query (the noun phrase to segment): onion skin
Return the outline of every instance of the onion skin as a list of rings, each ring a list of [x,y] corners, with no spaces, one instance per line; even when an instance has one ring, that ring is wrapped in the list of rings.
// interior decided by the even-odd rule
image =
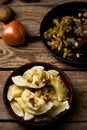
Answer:
[[[25,43],[26,39],[27,33],[23,25],[18,21],[14,20],[15,21],[12,21],[9,23],[8,24],[0,23],[3,27],[2,36],[3,41],[5,41],[8,45],[15,46],[23,45]]]

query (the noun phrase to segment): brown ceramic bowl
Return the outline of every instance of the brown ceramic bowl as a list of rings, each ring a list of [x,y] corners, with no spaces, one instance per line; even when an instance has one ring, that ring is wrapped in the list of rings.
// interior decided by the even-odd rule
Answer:
[[[34,127],[39,126],[47,126],[52,124],[56,122],[58,123],[60,120],[60,119],[64,118],[65,114],[69,111],[67,110],[63,112],[57,116],[55,117],[56,118],[50,121],[41,122],[37,123],[30,121],[25,121],[21,118],[16,115],[11,108],[10,103],[7,98],[7,94],[9,86],[13,83],[11,79],[12,77],[18,75],[22,75],[24,72],[25,71],[30,68],[37,65],[40,65],[45,67],[45,70],[55,69],[55,70],[59,71],[60,75],[62,79],[66,85],[69,91],[68,94],[68,98],[70,106],[71,106],[73,94],[72,85],[68,77],[62,70],[55,66],[51,64],[42,62],[37,62],[33,63],[29,63],[22,66],[17,69],[13,72],[11,74],[8,78],[5,84],[3,92],[4,102],[6,107],[8,111],[16,120],[25,125],[32,126],[36,126]]]

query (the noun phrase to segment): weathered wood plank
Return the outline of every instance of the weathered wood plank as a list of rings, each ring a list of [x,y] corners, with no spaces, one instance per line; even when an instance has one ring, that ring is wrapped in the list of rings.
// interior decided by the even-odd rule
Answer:
[[[33,2],[28,2],[28,3],[20,1],[21,0],[10,0],[12,1],[8,4],[21,5],[28,5],[26,4],[31,5],[48,5],[46,4],[52,5],[61,4],[67,2],[71,2],[76,1],[74,2],[78,1],[76,2],[81,1],[83,1],[81,0],[64,0],[66,1],[62,0],[38,0],[40,2],[37,2],[37,0],[35,1],[36,0],[30,0]],[[83,0],[84,1],[86,2],[86,0]]]
[[[7,46],[5,43],[1,42],[0,45],[0,68],[13,68],[17,67],[26,63],[39,61],[40,62],[46,61],[50,63],[54,62],[58,62],[57,61],[53,56],[51,56],[45,48],[43,44],[43,42],[42,44],[39,40],[39,42],[31,43],[29,43],[25,46],[16,48],[14,47]]]
[[[43,43],[41,42],[43,41],[39,41],[33,38],[33,40],[36,40],[31,42],[27,41],[29,42],[24,46],[18,47],[11,47],[7,45],[1,40],[0,41],[0,68],[15,68],[27,63],[34,62],[47,62],[55,65],[59,67],[59,68],[66,69],[77,69],[77,68],[64,63],[63,63],[51,55],[45,47]],[[82,68],[83,71],[86,68]],[[80,69],[79,67],[78,69]]]
[[[73,102],[71,109],[70,113],[69,111],[69,115],[66,119],[66,120],[71,121],[87,121],[87,77],[86,79],[87,75],[87,72],[85,71],[75,71],[77,72],[71,71],[63,71],[67,74],[71,81],[73,86],[74,95]],[[7,111],[5,106],[3,102],[3,92],[4,84],[7,78],[10,74],[13,71],[0,71],[0,120],[13,120],[13,119]]]
[[[78,129],[78,130],[87,130],[87,122],[70,122],[68,123],[68,122],[66,122],[60,125],[60,127],[56,125],[54,126],[52,128],[50,127],[50,130],[52,130],[55,129],[56,130],[58,129],[58,130],[73,130],[73,128]],[[9,122],[0,122],[0,130],[5,130],[7,127],[9,130],[28,130],[29,129],[29,130],[32,130],[32,128],[29,127],[25,127],[18,123],[14,122],[9,123]],[[35,128],[35,129],[37,129]],[[39,129],[39,128],[38,128]],[[46,129],[46,128],[45,128]],[[34,130],[34,129],[33,130]]]

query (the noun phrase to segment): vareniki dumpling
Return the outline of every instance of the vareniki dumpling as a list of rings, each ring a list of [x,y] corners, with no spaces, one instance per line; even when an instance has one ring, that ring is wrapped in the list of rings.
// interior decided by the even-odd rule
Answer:
[[[47,72],[50,73],[50,80],[49,84],[54,87],[58,101],[62,101],[67,98],[67,94],[68,90],[65,84],[62,80],[59,74],[56,70],[51,70]]]
[[[14,77],[12,77],[13,82],[17,85],[23,87],[25,86],[31,88],[36,88],[37,89],[45,86],[45,85],[49,79],[49,75],[44,69],[44,67],[40,66],[34,66],[36,67],[32,67],[32,68],[27,70],[27,71],[24,72],[23,76],[19,75]]]

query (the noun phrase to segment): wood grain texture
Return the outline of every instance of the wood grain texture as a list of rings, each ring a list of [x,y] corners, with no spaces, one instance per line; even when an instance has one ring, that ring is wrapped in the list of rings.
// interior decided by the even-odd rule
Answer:
[[[86,70],[86,68],[77,68],[73,66],[71,66],[67,64],[63,63],[50,54],[46,48],[45,48],[44,44],[40,41],[39,42],[37,38],[36,40],[35,39],[32,40],[35,40],[36,41],[31,42],[28,42],[25,46],[17,47],[13,47],[6,45],[1,39],[0,44],[0,68],[16,68],[27,63],[34,62],[45,62],[53,64],[58,67],[62,69],[72,69],[70,70],[74,69],[73,70],[79,69],[77,70]]]
[[[76,2],[81,1],[85,1],[86,3],[86,0],[65,0],[66,1],[62,0],[40,0],[39,2],[35,2],[38,1],[36,0],[37,1],[33,0],[34,2],[28,2],[28,3],[20,1],[21,0],[10,0],[12,1],[8,4],[10,4],[13,5],[11,4],[16,5],[48,5],[46,4],[53,5],[60,4],[68,2],[73,2],[74,1],[74,2],[78,1]]]
[[[7,45],[1,40],[0,43],[0,68],[16,68],[24,64],[32,62],[47,62],[55,65],[63,69],[67,69],[71,68],[76,69],[75,67],[72,67],[67,64],[64,64],[62,63],[51,55],[47,50],[41,41],[38,41],[38,38],[37,40],[33,39],[35,41],[27,43],[25,46],[17,47],[11,47]]]
[[[67,122],[61,125],[59,126],[61,127],[57,126],[53,126],[53,128],[50,127],[49,129],[51,130],[55,129],[62,130],[73,130],[73,128],[75,128],[79,130],[87,130],[87,124],[84,122],[71,122],[73,123],[69,122],[70,123]],[[27,128],[18,123],[14,122],[10,123],[11,122],[0,122],[0,130],[5,130],[7,128],[10,130],[34,130],[37,128],[33,129],[29,127],[27,127]]]

